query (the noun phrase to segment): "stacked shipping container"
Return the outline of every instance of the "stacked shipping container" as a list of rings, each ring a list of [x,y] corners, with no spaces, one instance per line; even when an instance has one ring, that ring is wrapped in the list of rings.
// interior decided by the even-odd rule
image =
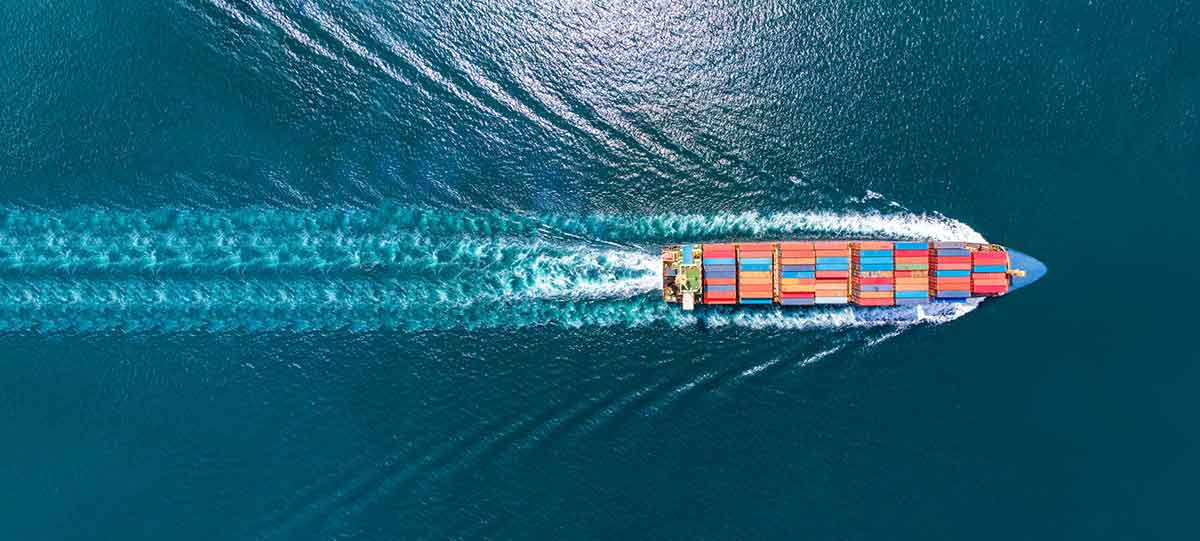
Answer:
[[[780,303],[784,305],[811,305],[815,303],[816,291],[816,255],[813,242],[784,242],[779,244],[778,274],[779,278]]]
[[[972,252],[971,290],[973,294],[997,295],[1007,293],[1009,285],[1007,274],[1009,263],[1006,251],[989,250]]]
[[[930,286],[929,275],[929,244],[925,242],[896,242],[894,247],[895,267],[894,277],[895,291],[895,304],[900,305],[923,304],[928,303]]]
[[[703,271],[703,304],[773,304],[776,300],[784,305],[845,304],[852,301],[860,306],[881,306],[923,304],[934,298],[955,300],[978,295],[999,295],[1009,291],[1007,251],[956,242],[817,241],[803,242],[722,244],[688,245],[681,250],[681,259],[688,260],[699,249]]]
[[[849,242],[841,241],[818,241],[813,243],[815,259],[815,304],[845,304],[849,301],[850,263],[851,250]]]
[[[853,299],[856,304],[862,306],[889,306],[895,304],[894,287],[894,243],[879,241],[862,241],[855,243],[852,259],[853,285]]]
[[[962,242],[935,242],[931,249],[933,278],[931,285],[933,296],[940,299],[962,299],[970,296],[970,279],[971,259],[970,252]]]
[[[772,243],[745,243],[738,246],[738,299],[740,304],[772,304],[774,288],[772,266],[773,268],[774,250]]]
[[[702,303],[707,304],[736,304],[736,283],[735,246],[731,244],[704,244],[702,250],[703,292]]]

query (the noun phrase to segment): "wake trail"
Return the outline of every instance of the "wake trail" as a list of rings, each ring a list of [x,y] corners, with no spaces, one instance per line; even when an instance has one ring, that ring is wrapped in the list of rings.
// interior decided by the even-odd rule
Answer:
[[[274,208],[133,210],[102,208],[55,210],[0,208],[0,331],[53,332],[118,332],[371,330],[384,329],[419,330],[587,326],[698,325],[790,329],[937,322],[911,310],[864,312],[852,308],[821,310],[709,310],[688,314],[655,298],[662,279],[654,244],[722,239],[843,237],[983,240],[965,224],[940,216],[905,213],[810,213],[629,216],[575,216],[397,206],[374,209],[291,210]]]

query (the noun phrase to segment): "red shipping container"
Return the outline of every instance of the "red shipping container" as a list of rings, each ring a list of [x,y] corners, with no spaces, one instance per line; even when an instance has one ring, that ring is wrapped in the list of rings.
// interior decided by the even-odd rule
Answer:
[[[982,279],[986,280],[991,279],[1000,279],[1007,280],[1007,273],[972,273],[972,278],[977,279]]]
[[[797,242],[783,242],[779,243],[780,250],[806,250],[810,251],[814,249],[814,244],[811,242]]]
[[[914,257],[929,258],[929,252],[925,250],[895,250],[894,253],[895,257],[899,258],[902,257]]]
[[[937,256],[932,259],[939,267],[943,264],[971,264],[971,256]]]
[[[888,298],[870,298],[866,299],[862,298],[856,298],[853,302],[858,305],[863,306],[890,306],[894,304],[894,299]]]
[[[811,298],[815,297],[815,292],[781,292],[780,295],[781,298]]]
[[[815,275],[817,279],[824,278],[849,278],[849,271],[815,271]]]
[[[881,277],[872,278],[868,277],[862,277],[857,279],[857,283],[865,285],[888,285],[893,284],[893,278]]]
[[[970,263],[952,263],[944,264],[940,263],[935,266],[935,270],[971,270],[972,267]]]
[[[706,285],[736,285],[736,278],[704,278],[702,282]]]
[[[737,304],[736,298],[722,299],[705,298],[703,301],[703,304],[716,305],[730,305]]]
[[[738,256],[742,258],[759,257],[772,257],[774,254],[770,251],[746,250],[741,250]]]
[[[772,243],[743,243],[739,245],[743,251],[748,250],[769,251],[773,249]]]
[[[977,260],[999,261],[1003,261],[1007,259],[1007,253],[1002,251],[977,251],[972,253],[972,257]]]
[[[972,292],[977,293],[998,294],[1007,292],[1007,286],[998,285],[994,286],[978,286],[971,289]]]

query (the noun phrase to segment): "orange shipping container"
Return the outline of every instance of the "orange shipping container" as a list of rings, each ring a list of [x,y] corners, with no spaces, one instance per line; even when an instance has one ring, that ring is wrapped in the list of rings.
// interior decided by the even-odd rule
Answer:
[[[853,294],[859,298],[893,298],[893,292],[871,291],[858,291]]]
[[[890,250],[894,248],[894,243],[889,241],[860,241],[855,243],[859,249],[868,250]]]

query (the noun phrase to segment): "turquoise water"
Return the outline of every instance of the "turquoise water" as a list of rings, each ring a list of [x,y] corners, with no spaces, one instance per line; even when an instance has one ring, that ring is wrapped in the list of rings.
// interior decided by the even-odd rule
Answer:
[[[7,539],[439,539],[452,538],[1183,539],[1195,537],[1190,494],[1200,476],[1196,355],[1189,341],[1199,240],[1193,221],[1200,148],[1200,10],[1189,4],[1064,3],[1046,6],[813,3],[806,5],[310,2],[181,0],[173,2],[19,2],[1,13],[0,59],[0,374],[0,537]],[[1044,260],[1051,272],[1035,285],[972,309],[714,309],[686,314],[658,301],[657,246],[687,241],[826,237],[990,240]]]

